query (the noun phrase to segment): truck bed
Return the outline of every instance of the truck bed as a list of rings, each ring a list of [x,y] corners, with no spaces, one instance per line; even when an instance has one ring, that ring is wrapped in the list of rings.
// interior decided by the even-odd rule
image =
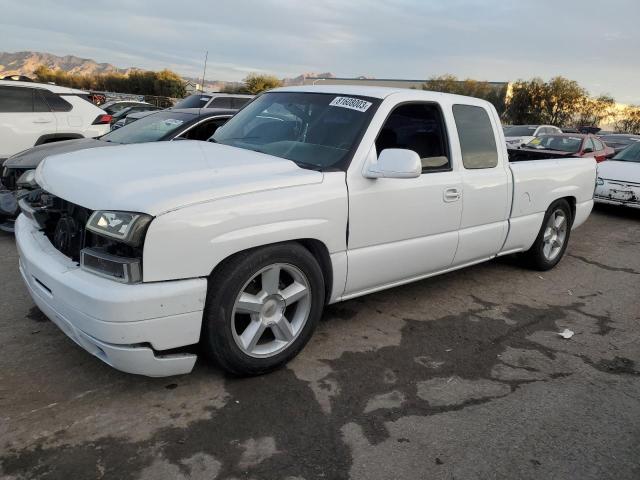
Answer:
[[[513,181],[513,197],[511,209],[509,233],[502,252],[527,250],[535,240],[548,206],[558,198],[568,198],[574,209],[574,227],[580,225],[586,218],[592,207],[596,171],[594,158],[581,158],[569,157],[560,159],[550,158],[509,163]]]

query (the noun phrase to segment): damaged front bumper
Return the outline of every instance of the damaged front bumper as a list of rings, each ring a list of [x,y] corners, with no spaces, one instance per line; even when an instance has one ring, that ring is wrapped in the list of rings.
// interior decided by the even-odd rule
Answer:
[[[634,183],[603,179],[601,184],[597,185],[594,194],[594,200],[600,203],[625,206],[633,208],[640,208],[640,184]]]
[[[176,351],[183,347],[198,343],[200,334],[207,284],[206,279],[193,279],[128,285],[99,277],[83,270],[73,261],[57,250],[36,224],[24,215],[20,215],[16,221],[15,229],[16,241],[20,258],[19,268],[24,281],[35,303],[62,331],[80,346],[106,363],[121,371],[155,377],[183,374],[192,371],[197,355]]]
[[[0,230],[13,233],[15,220],[20,212],[18,205],[18,196],[19,192],[5,189],[0,182]]]

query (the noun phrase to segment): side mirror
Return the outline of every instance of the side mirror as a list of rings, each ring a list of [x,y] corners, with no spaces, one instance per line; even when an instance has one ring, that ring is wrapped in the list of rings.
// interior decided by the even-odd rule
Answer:
[[[376,161],[372,162],[365,171],[364,176],[368,178],[416,178],[420,176],[422,172],[422,166],[420,158],[416,152],[406,149],[398,149],[390,148],[382,151]]]

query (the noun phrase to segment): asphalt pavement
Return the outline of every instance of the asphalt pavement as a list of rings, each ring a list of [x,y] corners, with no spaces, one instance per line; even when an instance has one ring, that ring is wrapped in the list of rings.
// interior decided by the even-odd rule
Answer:
[[[13,236],[0,232],[0,479],[194,479],[410,479],[640,479],[640,211],[601,207],[572,235],[566,256],[554,270],[544,273],[524,269],[514,256],[331,306],[310,344],[288,367],[263,377],[240,379],[227,377],[215,366],[199,360],[193,373],[184,376],[154,379],[119,373],[79,348],[38,311],[21,282]],[[575,333],[567,340],[558,334],[566,328]]]

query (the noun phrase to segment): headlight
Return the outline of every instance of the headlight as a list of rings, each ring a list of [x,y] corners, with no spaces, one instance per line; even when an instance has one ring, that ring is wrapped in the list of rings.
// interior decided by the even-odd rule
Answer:
[[[91,216],[86,224],[86,228],[94,233],[112,238],[135,247],[141,246],[144,235],[152,217],[146,214],[114,211],[95,211]]]
[[[596,180],[596,185],[600,186],[604,185],[604,181],[601,177],[597,177]]]
[[[23,173],[17,180],[16,184],[18,188],[29,189],[34,189],[38,187],[35,178],[35,169],[31,169],[33,170],[28,170]]]

